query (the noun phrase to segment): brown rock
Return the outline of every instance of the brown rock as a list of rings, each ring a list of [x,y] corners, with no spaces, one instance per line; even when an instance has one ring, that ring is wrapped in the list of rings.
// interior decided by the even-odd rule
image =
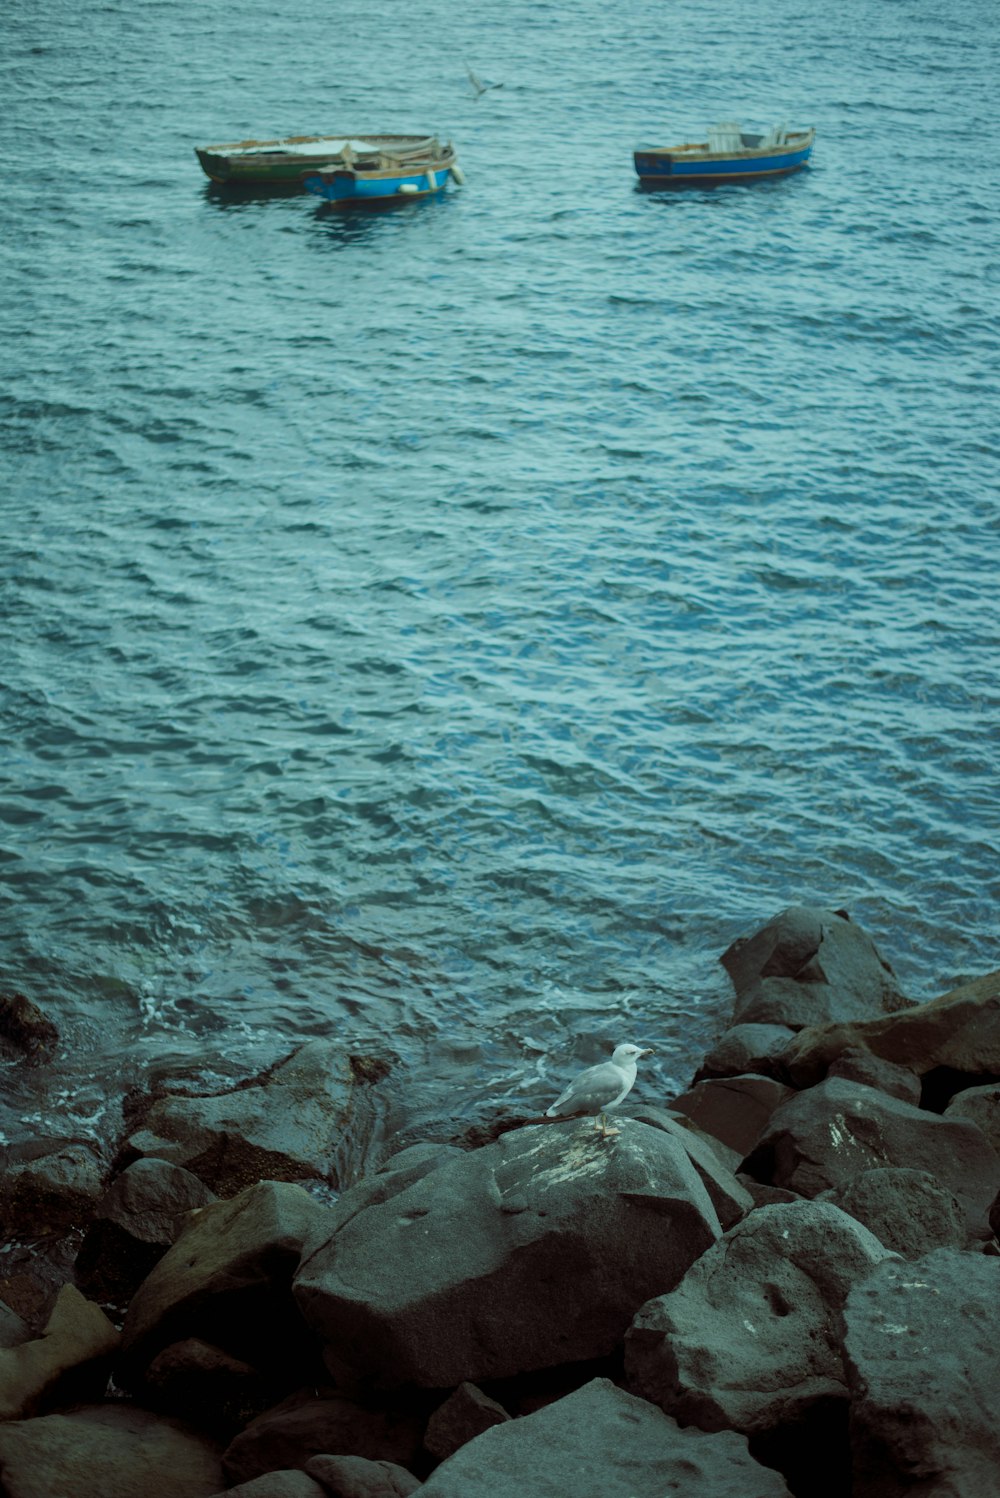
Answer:
[[[31,1066],[39,1065],[52,1061],[59,1039],[58,1029],[32,1001],[21,993],[0,996],[0,1038],[5,1042],[8,1049],[16,1051]]]
[[[310,1460],[306,1465],[307,1473],[321,1482],[329,1498],[407,1498],[422,1486],[421,1482],[403,1467],[385,1460],[373,1461],[361,1457],[321,1455]]]
[[[428,1452],[440,1463],[469,1441],[487,1429],[510,1418],[508,1412],[496,1401],[490,1398],[473,1384],[464,1381],[430,1417],[424,1437],[424,1444]]]
[[[233,1440],[223,1455],[224,1465],[230,1483],[242,1483],[269,1471],[291,1467],[303,1467],[315,1455],[358,1455],[373,1461],[385,1460],[406,1466],[417,1460],[421,1447],[422,1423],[406,1410],[362,1405],[334,1394],[318,1398],[302,1390],[254,1420]]]
[[[118,1332],[99,1307],[86,1300],[74,1286],[66,1283],[60,1291],[42,1335],[12,1348],[0,1349],[0,1420],[11,1420],[35,1411],[44,1395],[59,1385],[68,1383],[70,1373],[76,1375],[74,1392],[79,1398],[87,1373],[91,1376],[90,1398],[100,1394],[106,1386],[111,1357],[118,1344]]]
[[[54,1414],[0,1426],[0,1460],[5,1498],[134,1498],[212,1498],[225,1486],[216,1446],[177,1423],[123,1403],[83,1406],[67,1414]]]
[[[742,1158],[750,1153],[777,1107],[792,1095],[792,1089],[770,1077],[748,1075],[704,1080],[673,1100],[671,1106],[686,1115],[704,1131],[720,1140]]]

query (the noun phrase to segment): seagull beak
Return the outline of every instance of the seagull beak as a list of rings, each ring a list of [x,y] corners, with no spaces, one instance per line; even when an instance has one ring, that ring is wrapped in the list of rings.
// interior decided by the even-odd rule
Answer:
[[[646,1048],[640,1051],[640,1055],[643,1056],[655,1054],[654,1050],[651,1048]]]

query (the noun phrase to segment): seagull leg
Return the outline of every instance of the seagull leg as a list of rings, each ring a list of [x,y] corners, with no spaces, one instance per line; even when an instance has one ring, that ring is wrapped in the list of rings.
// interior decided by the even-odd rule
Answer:
[[[620,1133],[619,1129],[609,1127],[608,1121],[605,1114],[602,1111],[598,1116],[598,1125],[602,1138],[606,1140],[615,1137]]]

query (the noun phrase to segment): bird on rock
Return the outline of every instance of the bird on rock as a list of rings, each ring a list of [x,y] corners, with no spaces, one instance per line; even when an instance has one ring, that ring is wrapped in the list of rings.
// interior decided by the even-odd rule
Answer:
[[[607,1128],[606,1112],[619,1106],[635,1084],[637,1073],[637,1062],[641,1057],[651,1054],[653,1050],[626,1043],[616,1047],[610,1060],[587,1069],[578,1075],[546,1111],[546,1117],[570,1117],[582,1115],[596,1115],[596,1126],[606,1139],[620,1131]]]

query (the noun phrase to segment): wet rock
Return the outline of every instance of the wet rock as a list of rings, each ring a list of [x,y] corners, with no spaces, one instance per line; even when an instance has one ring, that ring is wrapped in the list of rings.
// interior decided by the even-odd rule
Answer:
[[[777,1107],[792,1095],[792,1089],[772,1078],[755,1075],[745,1075],[703,1081],[673,1100],[671,1106],[689,1117],[699,1128],[718,1139],[740,1155],[741,1159],[750,1153]]]
[[[257,1368],[198,1338],[190,1338],[163,1348],[146,1371],[143,1388],[143,1400],[151,1406],[228,1440],[239,1430],[266,1410],[273,1401],[273,1392],[269,1382]]]
[[[824,1078],[833,1062],[846,1051],[866,1051],[926,1079],[930,1073],[942,1072],[939,1106],[943,1108],[952,1094],[961,1088],[1000,1080],[1000,970],[956,988],[934,1000],[899,1013],[856,1022],[816,1025],[802,1031],[790,1044],[783,1058],[787,1076],[797,1086],[806,1087]]]
[[[721,959],[736,989],[735,1022],[787,1026],[795,1030],[810,1025],[859,1020],[902,1009],[909,1002],[900,990],[890,965],[881,957],[870,938],[843,913],[808,905],[784,910],[753,935],[734,942]]]
[[[864,1086],[833,1077],[824,1082],[787,1100],[776,1112],[744,1169],[758,1179],[787,1187],[811,1198],[832,1188],[843,1186],[861,1171],[888,1165],[908,1166],[928,1172],[960,1201],[971,1236],[987,1237],[986,1215],[1000,1185],[1000,1159],[976,1126],[966,1119],[941,1117]]]
[[[908,1259],[917,1258],[938,1247],[963,1248],[967,1241],[965,1214],[953,1194],[926,1171],[905,1167],[885,1167],[865,1170],[817,1198],[832,1203],[866,1226],[885,1247]]]
[[[329,1233],[333,1233],[364,1208],[387,1201],[449,1160],[460,1158],[466,1153],[461,1149],[447,1144],[418,1143],[390,1157],[377,1169],[343,1192],[330,1210],[328,1218]]]
[[[314,1343],[300,1319],[289,1290],[305,1241],[320,1233],[326,1211],[300,1187],[289,1183],[263,1182],[231,1200],[213,1203],[194,1215],[176,1243],[163,1256],[135,1294],[125,1320],[118,1377],[125,1387],[140,1385],[144,1369],[165,1346],[194,1337],[214,1344],[238,1359],[267,1370],[270,1380],[295,1388],[315,1359]]]
[[[13,1347],[0,1349],[0,1420],[10,1420],[36,1411],[45,1395],[61,1388],[77,1398],[99,1396],[106,1387],[111,1357],[118,1345],[118,1332],[101,1310],[83,1297],[73,1285],[65,1284],[60,1291],[42,1335]]]
[[[781,1077],[781,1054],[796,1032],[787,1025],[744,1023],[730,1026],[720,1037],[695,1074],[694,1082],[709,1078],[751,1074]]]
[[[91,1219],[104,1187],[104,1167],[92,1149],[81,1142],[43,1139],[8,1148],[6,1168],[0,1178],[0,1231],[4,1236],[37,1237],[63,1234],[73,1228],[85,1228]]]
[[[322,1455],[350,1455],[407,1466],[417,1462],[422,1444],[423,1422],[405,1407],[364,1405],[330,1392],[316,1398],[310,1391],[299,1391],[250,1423],[231,1443],[224,1453],[224,1465],[230,1484],[246,1482],[267,1472],[292,1467],[304,1468],[312,1457]]]
[[[214,1194],[193,1174],[164,1160],[141,1158],[116,1177],[99,1202],[76,1261],[77,1283],[106,1301],[128,1299],[179,1235],[189,1213],[215,1200]]]
[[[360,1457],[323,1455],[311,1459],[306,1465],[307,1474],[321,1482],[329,1498],[407,1498],[423,1486],[419,1480],[403,1467],[387,1461],[372,1461]]]
[[[0,1460],[5,1498],[67,1498],[71,1495],[100,1495],[104,1498],[161,1498],[211,1498],[223,1489],[224,1481],[216,1446],[177,1423],[123,1403],[83,1406],[67,1414],[53,1414],[0,1426]]]
[[[821,1402],[847,1400],[836,1318],[851,1286],[889,1256],[887,1251],[860,1223],[827,1203],[801,1202],[759,1208],[704,1254],[674,1291],[649,1301],[637,1314],[626,1340],[626,1371],[632,1388],[683,1423],[709,1430],[733,1429],[749,1435],[801,1424]]]
[[[720,1232],[718,1217],[690,1158],[675,1137],[647,1125],[621,1118],[617,1135],[604,1139],[588,1120],[525,1128],[504,1135],[496,1143],[449,1161],[389,1201],[364,1208],[303,1263],[295,1282],[295,1294],[304,1316],[322,1337],[330,1370],[381,1383],[443,1388],[606,1355],[617,1346],[635,1310],[650,1294],[673,1285]]]
[[[29,999],[19,992],[0,996],[0,1049],[8,1054],[15,1054],[32,1066],[45,1064],[53,1059],[59,1039],[58,1027]]]
[[[1000,1428],[996,1416],[996,1350],[1000,1340],[1000,1260],[941,1248],[913,1263],[888,1262],[851,1290],[844,1310],[846,1367],[851,1390],[851,1432],[854,1455],[854,1498],[901,1498],[905,1494],[963,1498],[983,1498],[996,1492],[1000,1461]]]
[[[921,1080],[908,1068],[885,1060],[862,1048],[853,1049],[847,1048],[830,1065],[828,1075],[865,1085],[917,1106],[921,1103]]]
[[[154,1156],[185,1167],[221,1196],[231,1196],[261,1180],[288,1181],[324,1179],[339,1187],[361,1175],[373,1152],[377,1118],[376,1095],[382,1073],[370,1065],[354,1065],[350,1056],[336,1044],[318,1039],[305,1045],[263,1077],[217,1095],[192,1097],[168,1096],[153,1103],[142,1126],[131,1135],[125,1147],[124,1160]]]
[[[424,1437],[425,1448],[440,1463],[469,1441],[494,1425],[505,1422],[511,1417],[501,1404],[487,1396],[473,1384],[464,1381],[431,1416]]]
[[[420,1490],[421,1498],[496,1498],[500,1492],[540,1498],[544,1493],[572,1498],[663,1498],[666,1493],[683,1493],[685,1498],[788,1498],[788,1489],[779,1474],[759,1465],[749,1454],[745,1438],[728,1431],[714,1434],[680,1427],[656,1407],[621,1390],[607,1379],[596,1379],[579,1390],[529,1416],[493,1427],[466,1445],[439,1467]]]

